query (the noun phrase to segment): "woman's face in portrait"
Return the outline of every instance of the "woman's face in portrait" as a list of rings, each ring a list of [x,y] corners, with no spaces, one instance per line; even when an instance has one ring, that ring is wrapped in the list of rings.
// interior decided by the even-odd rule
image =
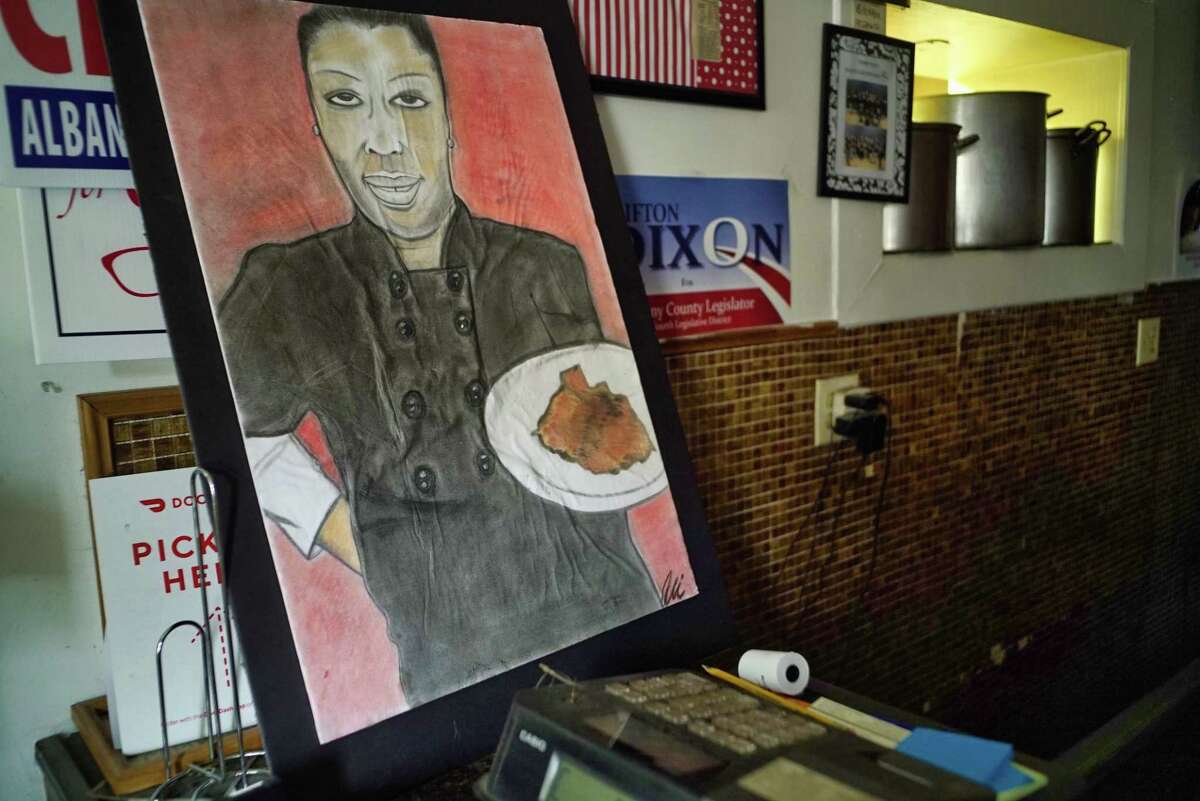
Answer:
[[[447,218],[453,206],[450,166],[448,111],[436,63],[404,26],[366,27],[350,23],[331,23],[320,30],[310,48],[307,67],[312,103],[321,136],[337,172],[357,208],[381,229],[404,239],[422,239],[434,233]]]

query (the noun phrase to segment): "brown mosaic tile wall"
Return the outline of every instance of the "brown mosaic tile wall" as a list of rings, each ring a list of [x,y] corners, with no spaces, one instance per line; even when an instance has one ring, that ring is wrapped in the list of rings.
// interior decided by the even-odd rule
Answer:
[[[669,371],[736,616],[747,644],[795,648],[807,654],[819,676],[1046,756],[1059,752],[1200,653],[1192,612],[1197,595],[1190,582],[1200,564],[1200,418],[1194,413],[1200,388],[1200,285],[1174,285],[1141,294],[984,312],[953,316],[840,331],[830,336],[669,356]],[[894,417],[890,475],[877,543],[872,522],[886,462],[880,453],[864,464],[851,447],[832,452],[812,446],[813,380],[850,372],[888,396]],[[1163,318],[1160,362],[1134,368],[1137,317]],[[813,508],[829,465],[824,503]]]

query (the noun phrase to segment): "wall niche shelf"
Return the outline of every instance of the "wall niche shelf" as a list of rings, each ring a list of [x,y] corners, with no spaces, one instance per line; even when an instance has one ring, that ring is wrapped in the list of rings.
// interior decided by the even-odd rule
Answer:
[[[832,216],[835,317],[843,327],[998,307],[1137,291],[1145,286],[1154,60],[1154,9],[1150,4],[1113,0],[952,0],[911,0],[910,7],[887,5],[887,35],[916,43],[914,99],[941,94],[996,91],[1035,91],[1048,93],[1047,109],[1064,109],[1047,123],[1047,128],[1082,127],[1093,120],[1104,120],[1113,133],[1099,151],[1094,244],[953,250],[927,253],[882,253],[883,204],[835,200]]]

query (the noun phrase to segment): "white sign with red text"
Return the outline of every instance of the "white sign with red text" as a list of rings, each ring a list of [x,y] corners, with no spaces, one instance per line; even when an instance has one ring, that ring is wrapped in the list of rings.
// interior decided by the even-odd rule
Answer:
[[[111,78],[94,0],[2,0],[0,8],[0,185],[67,188],[80,185],[121,188],[133,186],[123,128],[117,111]]]
[[[68,189],[20,190],[19,203],[36,362],[107,361],[171,356],[136,192],[131,189]]]
[[[253,724],[255,716],[236,641],[232,650],[238,657],[236,666],[230,659],[230,626],[221,598],[224,575],[202,495],[200,499],[204,569],[197,565],[192,515],[197,499],[189,494],[190,468],[90,480],[89,485],[93,523],[107,627],[105,634],[110,674],[109,710],[115,710],[114,740],[126,754],[140,753],[161,747],[155,652],[159,637],[177,620],[201,621],[201,584],[207,587],[222,729],[228,731],[232,724],[232,684],[237,674],[244,725]],[[201,637],[193,627],[183,627],[169,637],[163,651],[168,731],[171,745],[205,736]]]

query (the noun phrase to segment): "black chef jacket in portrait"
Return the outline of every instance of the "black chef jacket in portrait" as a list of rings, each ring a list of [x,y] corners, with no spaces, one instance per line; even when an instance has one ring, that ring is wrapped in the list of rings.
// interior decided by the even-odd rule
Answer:
[[[385,233],[359,214],[349,224],[288,244],[264,244],[249,252],[233,285],[219,306],[220,332],[244,432],[249,438],[290,434],[310,410],[319,419],[348,498],[366,588],[384,616],[399,654],[401,686],[413,706],[660,608],[659,594],[633,541],[624,512],[588,513],[573,511],[530,493],[510,475],[490,448],[482,414],[489,386],[512,366],[535,353],[603,339],[577,249],[547,234],[472,216],[460,200],[446,234],[440,269],[407,270]]]

